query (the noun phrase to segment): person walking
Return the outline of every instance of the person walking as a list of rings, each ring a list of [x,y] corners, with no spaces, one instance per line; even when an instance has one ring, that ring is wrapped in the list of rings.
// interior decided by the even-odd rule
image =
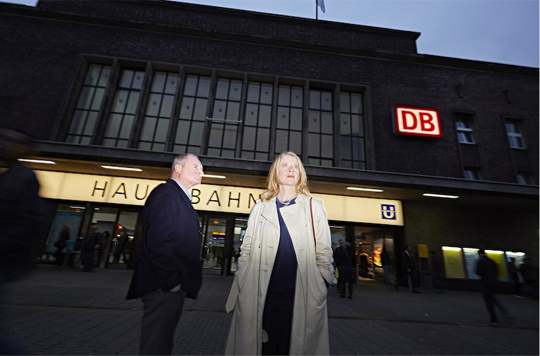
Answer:
[[[23,165],[18,159],[23,158],[30,154],[32,150],[30,135],[13,128],[4,127],[0,129],[0,167],[6,167],[0,171],[0,331],[0,355],[17,354],[28,354],[21,342],[12,337],[13,333],[8,330],[10,318],[4,311],[3,302],[16,281],[21,278],[35,266],[44,246],[46,235],[45,229],[49,223],[39,191],[40,185],[33,170]]]
[[[413,293],[421,294],[421,292],[417,290],[417,285],[415,275],[414,276],[415,270],[415,265],[413,257],[411,253],[410,246],[406,246],[402,255],[402,275],[398,282],[394,285],[397,292],[399,284],[404,284],[409,286]]]
[[[171,176],[168,181],[156,187],[148,197],[143,210],[141,247],[126,298],[131,299],[141,298],[144,306],[141,328],[141,337],[139,351],[141,355],[158,355],[171,354],[174,344],[174,334],[181,315],[185,297],[196,299],[202,283],[202,266],[201,255],[202,233],[198,215],[192,205],[189,189],[201,183],[204,168],[196,155],[187,153],[177,156],[172,165]]]
[[[430,251],[430,269],[432,285],[434,290],[439,293],[443,293],[445,289],[444,276],[444,266],[439,256],[435,251]]]
[[[356,277],[354,261],[355,261],[355,256],[354,252],[350,246],[350,243],[345,243],[341,238],[339,241],[339,246],[334,252],[334,263],[338,271],[339,276],[338,285],[339,293],[342,298],[346,298],[346,293],[348,290],[348,298],[352,299],[354,280]]]
[[[392,285],[391,279],[390,276],[391,270],[391,266],[390,257],[385,247],[383,247],[381,255],[381,263],[383,268],[385,284],[388,285]]]
[[[312,198],[307,186],[306,172],[298,156],[292,152],[284,152],[275,159],[269,171],[268,188],[252,209],[243,241],[237,270],[226,305],[227,312],[234,311],[225,353],[229,355],[273,355],[280,354],[303,355],[329,355],[329,341],[327,311],[328,285],[334,281],[330,232],[323,200]]]
[[[500,310],[504,317],[508,317],[511,315],[506,308],[498,300],[495,295],[498,282],[498,268],[496,263],[487,256],[484,249],[480,249],[478,252],[479,258],[477,262],[475,273],[481,277],[481,292],[487,309],[489,313],[491,325],[494,326],[499,326],[499,320],[495,308],[496,307]]]
[[[55,258],[55,262],[57,266],[62,266],[64,263],[65,254],[63,251],[66,246],[67,242],[70,238],[70,234],[69,232],[70,230],[68,225],[64,224],[61,231],[60,232],[58,240],[54,243],[54,247],[57,249],[54,254]]]
[[[85,272],[91,272],[96,265],[96,253],[97,249],[101,246],[101,241],[102,235],[99,231],[98,225],[96,223],[92,223],[89,228],[89,232],[83,244],[82,255],[82,259],[83,267]]]

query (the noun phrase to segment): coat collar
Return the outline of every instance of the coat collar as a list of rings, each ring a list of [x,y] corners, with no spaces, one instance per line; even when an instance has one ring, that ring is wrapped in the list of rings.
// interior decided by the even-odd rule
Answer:
[[[276,196],[270,200],[266,202],[262,203],[263,205],[261,213],[261,216],[273,224],[277,227],[279,227],[279,221],[277,212],[276,201]],[[306,196],[300,193],[296,199],[296,203],[286,209],[294,209],[292,208],[301,209],[309,209],[309,201],[310,197]]]

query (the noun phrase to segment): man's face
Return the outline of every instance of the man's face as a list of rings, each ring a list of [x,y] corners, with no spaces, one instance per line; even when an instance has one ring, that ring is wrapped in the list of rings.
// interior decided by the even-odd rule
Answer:
[[[177,179],[186,189],[188,189],[201,183],[203,172],[203,167],[200,161],[197,157],[192,156],[188,156],[186,160],[184,165],[177,164],[175,167],[175,173],[176,177],[173,178]]]

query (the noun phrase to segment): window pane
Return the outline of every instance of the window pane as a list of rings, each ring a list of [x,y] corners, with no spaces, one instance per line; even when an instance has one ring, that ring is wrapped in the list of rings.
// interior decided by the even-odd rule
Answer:
[[[193,114],[193,120],[205,120],[206,117],[208,100],[206,99],[197,98],[196,101],[195,106],[195,110]]]
[[[291,109],[291,127],[289,127],[293,130],[301,130],[303,129],[302,124],[302,109],[293,109],[295,108]]]
[[[156,72],[154,75],[154,79],[152,85],[151,91],[154,92],[163,92],[164,90],[166,78],[166,72]]]
[[[300,156],[302,153],[302,139],[301,132],[290,132],[290,134],[289,149],[294,152],[298,155]]]
[[[151,141],[153,138],[155,125],[157,120],[155,118],[149,117],[145,119],[142,129],[140,139],[146,141]]]
[[[277,125],[278,128],[287,129],[289,128],[289,113],[287,108],[280,108],[282,107],[278,108]]]
[[[271,106],[261,106],[259,110],[259,126],[264,127],[270,127],[271,123]]]
[[[170,95],[167,95],[163,97],[163,98],[160,115],[161,117],[165,117],[170,118],[172,114],[172,109],[174,97]]]
[[[202,122],[193,122],[192,125],[190,137],[189,144],[192,145],[200,146],[202,142],[202,137],[204,130],[204,123]]]
[[[161,99],[161,95],[157,94],[150,94],[150,95],[147,106],[146,115],[154,116],[158,116],[158,111]]]
[[[193,98],[188,97],[184,97],[181,107],[180,112],[180,116],[178,116],[182,119],[191,119],[193,111],[195,99]]]
[[[195,94],[197,90],[198,81],[198,77],[190,75],[188,75],[184,84],[184,95],[193,96],[195,96]]]
[[[246,105],[245,124],[253,126],[257,125],[258,107],[258,105],[254,104],[248,104]]]
[[[169,124],[169,120],[167,119],[159,119],[158,124],[154,141],[164,143],[166,140]]]
[[[268,129],[259,129],[259,132],[257,136],[257,151],[264,152],[268,152],[270,135],[270,130]]]
[[[265,104],[270,104],[274,101],[272,100],[273,96],[273,84],[267,83],[263,83],[261,87],[260,103]]]
[[[256,129],[252,127],[247,127],[244,129],[244,133],[242,145],[243,150],[254,150],[255,148]]]

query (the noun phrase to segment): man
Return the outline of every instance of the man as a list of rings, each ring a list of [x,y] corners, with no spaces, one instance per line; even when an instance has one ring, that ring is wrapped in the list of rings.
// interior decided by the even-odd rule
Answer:
[[[481,277],[481,290],[485,304],[490,316],[490,321],[492,326],[499,326],[499,321],[495,310],[495,306],[500,309],[504,317],[510,317],[508,310],[496,299],[495,294],[498,281],[498,269],[496,263],[488,257],[483,249],[478,250],[479,258],[476,267],[476,274]]]
[[[82,251],[82,261],[85,272],[91,272],[96,265],[95,258],[96,250],[101,246],[102,242],[102,235],[99,231],[99,227],[96,223],[92,223],[89,228],[89,231],[84,241]]]
[[[130,287],[128,292],[127,299],[141,298],[144,305],[144,313],[142,318],[140,353],[146,355],[171,354],[176,326],[180,317],[185,298],[196,298],[202,282],[202,264],[200,251],[202,239],[202,233],[198,215],[191,203],[191,193],[187,190],[201,183],[203,167],[197,156],[190,154],[183,154],[176,157],[173,163],[171,177],[167,182],[156,187],[147,199],[143,213],[142,244]]]
[[[385,247],[383,247],[381,255],[380,254],[381,259],[381,263],[383,267],[385,282],[385,284],[390,285],[392,284],[391,281],[390,275],[391,271],[391,265],[389,253],[387,252]]]
[[[415,293],[422,294],[417,289],[415,275],[414,277],[415,266],[413,256],[412,257],[410,246],[406,246],[402,255],[402,275],[399,281],[395,285],[396,292],[398,289],[398,285],[402,283],[406,283],[409,287]]]
[[[350,247],[350,243],[345,243],[343,239],[339,239],[339,247],[335,250],[333,255],[335,266],[337,267],[339,275],[338,284],[338,291],[341,297],[345,299],[347,287],[348,285],[348,298],[352,299],[353,290],[354,278],[356,278],[354,262],[355,258],[353,249]]]
[[[31,139],[27,134],[13,129],[5,128],[0,128],[0,285],[0,299],[4,296],[16,280],[29,270],[34,267],[38,257],[44,245],[46,224],[42,201],[38,194],[39,190],[39,183],[32,169],[24,166],[17,160],[31,153]],[[5,329],[0,335],[0,355],[26,353],[16,341],[8,339],[10,333]],[[6,322],[10,319],[0,309],[0,322]],[[6,325],[0,325],[1,330]]]

